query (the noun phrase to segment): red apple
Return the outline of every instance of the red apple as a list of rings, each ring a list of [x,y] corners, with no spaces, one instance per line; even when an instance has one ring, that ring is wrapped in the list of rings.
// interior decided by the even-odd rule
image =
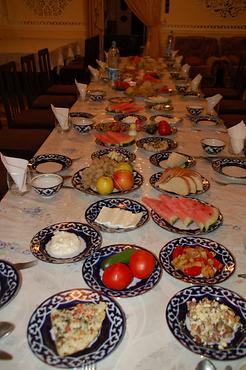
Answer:
[[[134,183],[134,179],[133,174],[131,171],[125,170],[116,170],[113,174],[113,178],[114,186],[115,188],[121,191],[125,191],[129,190],[133,187]]]

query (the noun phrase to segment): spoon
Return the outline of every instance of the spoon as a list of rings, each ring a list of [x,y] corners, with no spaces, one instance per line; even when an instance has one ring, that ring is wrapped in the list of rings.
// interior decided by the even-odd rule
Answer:
[[[204,359],[198,363],[195,369],[196,370],[217,370],[216,368],[211,361],[207,360],[208,359]]]
[[[0,350],[0,360],[10,360],[14,357],[12,355],[2,350]]]
[[[0,338],[6,337],[7,336],[14,330],[15,326],[15,325],[9,322],[3,322],[5,321],[1,322],[0,323]]]

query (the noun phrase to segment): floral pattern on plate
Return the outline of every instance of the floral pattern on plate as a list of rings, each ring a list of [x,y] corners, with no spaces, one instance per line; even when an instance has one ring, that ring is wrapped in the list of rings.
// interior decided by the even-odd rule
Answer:
[[[146,279],[134,279],[130,285],[124,290],[114,290],[110,289],[103,285],[101,278],[102,274],[102,270],[100,268],[102,261],[106,258],[116,253],[120,252],[129,248],[134,248],[144,250],[146,249],[140,247],[133,244],[116,244],[101,248],[92,255],[86,258],[82,267],[82,274],[84,279],[88,286],[94,290],[105,294],[109,296],[118,297],[134,297],[147,292],[154,287],[159,281],[161,276],[162,270],[159,263],[157,258],[155,256],[156,264],[154,270],[150,276]]]
[[[168,151],[170,152],[161,152],[153,154],[149,159],[152,164],[158,167],[161,167],[160,164],[161,161],[163,161],[167,160],[172,152]],[[185,168],[194,166],[196,163],[195,159],[191,156],[183,153],[177,152],[177,153],[187,157],[187,161],[184,163],[183,167],[185,167]]]
[[[191,286],[180,291],[172,297],[167,306],[166,311],[166,318],[169,328],[172,333],[181,344],[194,353],[208,357],[217,360],[234,360],[246,356],[246,340],[245,333],[246,319],[246,302],[242,297],[230,290],[217,286]],[[206,297],[211,300],[215,300],[228,306],[239,316],[243,327],[238,329],[231,342],[225,349],[218,349],[217,345],[210,346],[200,345],[196,343],[192,337],[186,324],[187,314],[187,302],[192,300],[194,298],[198,301]]]
[[[188,237],[182,236],[182,237],[172,240],[165,245],[161,250],[159,254],[159,260],[161,264],[165,271],[175,278],[179,279],[187,283],[196,284],[216,284],[221,282],[229,278],[233,273],[235,269],[235,262],[234,258],[228,250],[222,245],[212,240],[199,237]],[[174,250],[178,246],[187,246],[194,247],[199,246],[205,248],[209,251],[214,252],[216,259],[220,261],[224,266],[222,270],[217,272],[213,277],[208,278],[197,276],[191,276],[185,275],[182,271],[175,269],[171,262],[172,260],[172,254]]]
[[[17,294],[21,284],[20,277],[17,271],[14,266],[6,261],[2,260],[0,260],[0,309],[7,305],[16,295]]]
[[[37,258],[45,262],[56,264],[74,263],[82,260],[88,255],[92,253],[101,246],[102,242],[102,237],[100,233],[90,225],[85,224],[77,222],[64,222],[51,225],[39,231],[32,239],[30,245],[30,249],[33,255]],[[55,232],[62,231],[71,232],[75,234],[84,241],[86,246],[84,250],[77,255],[73,257],[61,258],[57,258],[52,256],[47,252],[46,247],[47,243],[50,241]]]
[[[121,154],[123,156],[123,160],[127,162],[132,162],[136,159],[136,155],[135,154],[130,152],[123,148],[106,148],[93,153],[92,152],[91,158],[92,160],[96,158],[100,158],[111,153],[113,154],[113,152]]]
[[[114,232],[124,232],[133,230],[144,225],[148,221],[149,217],[149,213],[146,207],[138,202],[134,200],[125,198],[112,198],[108,199],[104,199],[94,203],[90,205],[87,209],[85,213],[85,218],[88,223],[97,228],[101,231],[113,233]],[[100,212],[103,207],[112,208],[117,208],[126,210],[136,214],[137,213],[144,212],[140,220],[135,227],[123,228],[118,227],[116,228],[107,226],[100,224],[95,221]]]
[[[159,180],[163,172],[159,172],[152,175],[149,180],[150,183],[153,188],[161,192],[171,194],[175,194],[177,193],[170,192],[162,189],[157,185],[156,184]],[[210,184],[208,180],[205,177],[201,176],[202,181],[203,185],[203,190],[197,191],[195,194],[193,193],[188,194],[187,196],[192,196],[201,194],[205,192],[210,188]]]
[[[80,191],[91,195],[102,196],[97,191],[90,188],[85,188],[82,181],[81,174],[85,168],[83,168],[74,174],[72,180],[72,184],[74,188]],[[143,179],[142,175],[138,172],[134,170],[133,171],[134,183],[132,188],[131,189],[126,191],[122,191],[115,189],[112,193],[107,195],[108,196],[113,196],[118,195],[127,194],[138,189],[143,183]]]
[[[30,158],[29,164],[32,168],[34,170],[38,172],[38,166],[45,163],[49,162],[53,162],[61,165],[61,169],[58,171],[56,172],[59,172],[69,167],[72,163],[72,159],[69,158],[69,157],[59,154],[43,154],[35,156],[31,160]]]
[[[126,323],[125,316],[119,304],[114,299],[98,293],[89,289],[74,289],[58,293],[45,300],[33,313],[29,321],[27,329],[27,339],[31,350],[40,360],[49,365],[61,368],[81,368],[92,363],[98,362],[110,354],[120,343],[124,335]],[[98,303],[105,302],[107,306],[106,315],[99,335],[95,341],[85,349],[69,356],[61,357],[57,354],[56,348],[50,332],[51,328],[51,322],[50,317],[51,311],[55,309],[72,307],[77,304],[86,303]]]
[[[147,144],[151,144],[158,145],[158,143],[166,142],[166,149],[155,150],[155,152],[158,152],[171,150],[176,148],[177,147],[177,143],[173,140],[168,138],[163,137],[159,137],[155,136],[157,137],[145,137],[141,139],[137,140],[136,144],[138,148],[144,149],[148,151],[145,146]]]
[[[212,168],[217,172],[222,175],[234,180],[242,180],[246,182],[246,159],[230,158],[224,158],[222,159],[216,159],[212,161]],[[245,170],[245,176],[241,176],[239,177],[227,175],[228,174],[224,173],[224,169],[227,167],[237,167],[242,169]]]

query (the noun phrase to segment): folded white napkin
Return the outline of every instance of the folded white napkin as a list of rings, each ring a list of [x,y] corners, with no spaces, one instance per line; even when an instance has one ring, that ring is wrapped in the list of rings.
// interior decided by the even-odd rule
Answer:
[[[96,61],[99,67],[103,70],[105,70],[107,65],[106,63],[100,60],[96,59]]]
[[[85,84],[77,82],[77,81],[75,78],[75,83],[76,85],[82,100],[84,101],[86,97],[87,88],[87,84]]]
[[[71,47],[68,48],[67,58],[69,59],[73,59],[74,57],[74,53]]]
[[[181,68],[181,73],[183,77],[188,78],[189,75],[190,65],[186,63],[187,64],[184,64]]]
[[[215,107],[223,97],[221,94],[217,94],[211,97],[207,98],[206,97],[207,103],[207,113],[215,116],[216,112],[214,109]]]
[[[67,108],[54,107],[51,103],[51,108],[58,122],[61,127],[62,130],[68,130],[69,128],[69,109]]]
[[[230,138],[231,147],[233,151],[235,154],[239,154],[243,149],[244,147],[244,143],[246,139],[246,126],[243,120],[241,122],[232,127],[231,127],[228,129],[228,133]]]
[[[197,92],[202,79],[202,75],[200,74],[198,74],[191,82],[191,90],[195,92]]]
[[[81,48],[79,43],[77,43],[76,46],[76,55],[81,55]]]
[[[172,58],[174,59],[179,51],[180,50],[173,50],[171,53]]]
[[[25,192],[27,189],[26,183],[27,171],[28,161],[24,159],[5,156],[1,154],[1,159],[7,171],[10,175],[15,183],[20,192]]]
[[[88,69],[90,70],[90,74],[91,73],[94,80],[94,81],[98,81],[99,77],[99,70],[92,67],[93,66],[88,65]]]
[[[64,66],[64,59],[63,55],[61,51],[59,51],[57,61],[57,65],[58,69]]]
[[[181,68],[181,64],[183,57],[183,55],[181,55],[176,57],[175,58],[175,66],[178,70],[179,69]]]

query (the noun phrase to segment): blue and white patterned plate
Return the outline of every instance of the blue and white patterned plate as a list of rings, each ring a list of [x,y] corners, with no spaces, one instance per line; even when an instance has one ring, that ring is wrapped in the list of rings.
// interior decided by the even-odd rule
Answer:
[[[215,115],[211,115],[207,114],[208,115],[200,115],[194,119],[194,123],[197,125],[206,126],[213,126],[222,125],[223,123],[222,119]]]
[[[246,338],[245,334],[246,322],[246,301],[239,295],[227,289],[217,286],[191,286],[180,291],[172,297],[167,306],[166,311],[166,318],[169,328],[172,333],[181,344],[194,353],[208,357],[217,360],[234,360],[246,356]],[[195,342],[186,325],[187,313],[187,302],[192,300],[194,298],[198,301],[206,297],[211,300],[215,300],[220,303],[228,306],[239,316],[242,324],[242,327],[238,329],[233,338],[226,348],[219,350],[217,345],[210,346],[200,345]]]
[[[216,159],[212,161],[212,168],[217,172],[230,179],[237,180],[242,180],[246,182],[246,159],[230,158],[224,158],[222,159]],[[245,171],[245,176],[233,176],[226,174],[225,169],[231,167],[236,167]]]
[[[84,259],[88,255],[93,253],[97,249],[101,247],[102,241],[102,237],[100,233],[91,226],[83,223],[75,222],[63,222],[48,226],[37,233],[32,239],[30,245],[30,249],[33,255],[42,261],[57,264],[72,263],[80,261]],[[84,250],[77,255],[73,257],[65,258],[56,258],[47,253],[46,247],[48,242],[49,242],[56,231],[65,231],[73,233],[83,240],[86,246]]]
[[[155,211],[151,210],[151,216],[154,222],[159,226],[167,231],[179,234],[189,235],[193,236],[194,235],[200,235],[208,233],[214,231],[222,225],[223,221],[223,216],[219,210],[219,214],[218,218],[214,224],[210,225],[207,231],[204,231],[200,230],[200,228],[195,225],[197,224],[192,224],[186,228],[183,224],[178,222],[173,225],[169,223],[157,213]],[[209,203],[203,202],[199,200],[199,202],[209,205]]]
[[[196,284],[216,284],[221,282],[229,278],[233,273],[235,269],[235,259],[227,249],[222,245],[212,240],[199,237],[183,237],[172,240],[165,245],[161,250],[159,254],[159,260],[161,264],[165,271],[175,278],[179,279],[187,283]],[[175,269],[171,262],[172,262],[172,254],[174,250],[178,246],[186,246],[195,247],[197,246],[202,247],[210,251],[215,253],[215,258],[224,265],[222,270],[217,272],[214,277],[207,278],[203,277],[185,275],[182,271]]]
[[[158,182],[160,178],[163,173],[164,172],[159,172],[154,174],[150,177],[149,181],[152,187],[161,192],[171,194],[177,194],[172,192],[166,191],[162,189],[157,185],[156,186],[157,180]],[[191,193],[187,196],[192,196],[201,194],[205,192],[210,188],[210,184],[208,180],[205,178],[201,176],[203,185],[203,189],[196,192],[195,194]]]
[[[125,120],[123,121],[128,123],[127,121],[127,117],[136,117],[136,119],[137,119],[143,123],[144,122],[147,120],[146,116],[135,113],[118,113],[120,114],[115,114],[114,117],[115,120],[120,121]],[[131,121],[130,123],[132,123]]]
[[[31,159],[30,158],[29,164],[32,168],[34,170],[42,173],[42,171],[39,171],[38,166],[48,162],[51,162],[56,163],[60,165],[60,169],[57,171],[52,171],[52,173],[55,172],[59,172],[69,167],[72,163],[72,159],[69,158],[69,157],[59,154],[42,154],[36,156]]]
[[[90,188],[88,188],[88,189],[84,187],[83,182],[81,176],[82,172],[87,168],[83,168],[74,174],[72,180],[72,184],[74,188],[80,191],[91,195],[102,196],[97,191]],[[134,170],[133,171],[134,183],[132,188],[131,189],[126,191],[122,191],[115,189],[112,193],[107,195],[107,196],[111,196],[127,194],[133,191],[138,189],[143,183],[143,179],[142,175],[138,172]]]
[[[14,266],[8,262],[3,260],[0,260],[0,309],[7,305],[16,295],[18,292],[21,283],[20,276]]]
[[[108,148],[92,153],[91,158],[91,159],[100,158],[111,153],[118,153],[122,155],[123,159],[122,159],[123,161],[132,162],[136,159],[136,155],[135,154],[130,152],[123,148],[118,147],[120,148]]]
[[[149,217],[149,213],[146,207],[138,202],[134,200],[125,198],[111,198],[107,199],[103,199],[99,201],[94,203],[88,207],[85,213],[85,218],[88,223],[97,228],[101,231],[113,233],[116,232],[124,232],[133,230],[144,225],[148,221]],[[95,221],[100,212],[103,207],[111,208],[118,208],[130,211],[135,214],[138,213],[143,212],[143,214],[137,225],[134,227],[122,228],[116,227],[118,228],[109,227],[100,224]]]
[[[133,244],[116,244],[101,248],[86,259],[83,264],[82,269],[82,274],[85,281],[89,287],[96,291],[106,294],[107,296],[120,297],[134,297],[143,294],[147,292],[151,289],[159,282],[162,272],[162,270],[158,260],[154,254],[156,261],[154,270],[150,276],[146,279],[138,279],[134,278],[132,282],[126,289],[122,290],[114,290],[110,289],[103,285],[101,277],[102,277],[103,270],[100,267],[103,260],[108,257],[122,251],[133,247],[137,249],[147,250]]]
[[[172,152],[168,151],[170,152],[161,152],[151,155],[149,159],[152,164],[156,166],[161,167],[160,164],[161,161],[163,161],[167,160]],[[185,168],[194,166],[196,163],[195,159],[189,155],[183,153],[177,152],[177,153],[187,157],[187,159],[183,166]]]
[[[43,302],[33,313],[29,321],[27,329],[27,337],[28,343],[32,351],[40,360],[49,365],[61,368],[84,368],[84,366],[100,361],[111,353],[120,343],[124,335],[126,322],[124,314],[120,306],[114,299],[98,293],[89,289],[73,289],[55,294]],[[62,308],[68,308],[83,303],[99,303],[104,301],[107,305],[106,316],[102,324],[101,330],[96,340],[84,350],[65,357],[60,357],[57,353],[55,343],[52,338],[50,333],[51,327],[51,322],[50,317],[52,310]]]
[[[164,142],[166,142],[166,149],[152,150],[150,151],[153,151],[158,152],[171,150],[176,148],[177,147],[177,143],[173,140],[165,137],[155,136],[157,137],[145,137],[136,141],[136,143],[137,147],[142,149],[149,150],[145,148],[145,144],[154,144]]]

